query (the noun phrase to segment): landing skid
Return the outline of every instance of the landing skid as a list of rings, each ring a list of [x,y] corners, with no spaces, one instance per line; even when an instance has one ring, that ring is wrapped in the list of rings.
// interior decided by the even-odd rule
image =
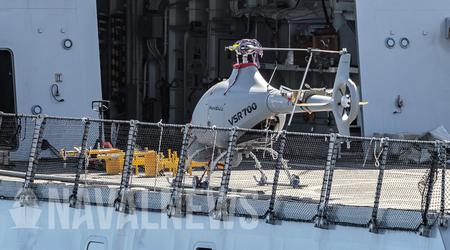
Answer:
[[[292,173],[290,182],[289,184],[285,183],[277,183],[278,186],[283,186],[288,187],[299,188],[301,187],[300,178],[298,175],[293,174]],[[259,180],[258,180],[256,176],[253,176],[254,179],[258,186],[274,185],[274,182],[271,182],[267,181],[267,177],[263,176],[261,176]]]
[[[226,156],[226,152],[222,152],[219,156],[214,159],[204,171],[201,177],[194,176],[192,182],[192,188],[197,189],[209,189],[211,175],[216,169],[217,164]],[[253,178],[258,186],[272,185],[274,183],[268,181],[268,177],[264,172],[260,161],[252,151],[247,147],[243,148],[237,148],[236,151],[239,154],[244,154],[253,159],[255,163],[255,169],[259,171],[260,175],[259,180],[255,175]],[[281,169],[284,171],[289,180],[289,183],[278,183],[278,185],[283,186],[295,188],[299,188],[301,185],[300,178],[298,175],[290,173],[286,160],[282,159],[281,161],[282,165]],[[269,153],[272,157],[275,161],[278,157],[278,152],[268,147],[257,147],[253,150],[260,150]],[[205,149],[202,149],[194,153],[199,155],[199,153]]]
[[[255,168],[260,172],[260,176],[259,180],[256,176],[253,176],[254,179],[259,186],[271,185],[274,183],[268,181],[267,175],[263,172],[261,163],[258,159],[254,153],[250,152],[248,154],[255,162]],[[288,168],[287,161],[283,159],[281,160],[282,166],[282,168],[287,176],[289,180],[289,184],[282,183],[278,183],[278,185],[283,186],[290,186],[294,188],[299,188],[300,186],[300,179],[299,175],[291,174]],[[257,150],[262,150],[271,154],[274,160],[278,159],[278,152],[277,152],[271,148],[263,147],[258,147]]]

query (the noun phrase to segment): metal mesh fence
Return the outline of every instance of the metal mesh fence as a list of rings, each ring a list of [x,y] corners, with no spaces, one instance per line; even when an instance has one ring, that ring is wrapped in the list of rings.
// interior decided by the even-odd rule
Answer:
[[[312,221],[316,215],[320,198],[330,139],[329,135],[317,135],[297,133],[288,133],[287,135],[284,156],[288,169],[281,171],[279,181],[277,188],[277,200],[275,208],[275,212],[288,219],[306,221]]]
[[[265,195],[263,194],[270,195],[274,177],[275,165],[278,155],[278,148],[279,146],[277,134],[275,133],[259,131],[247,131],[241,135],[235,148],[235,152],[233,161],[230,181],[229,186],[230,192],[235,192]]]
[[[120,185],[120,175],[123,165],[123,156],[126,149],[126,141],[129,127],[128,122],[110,121],[101,121],[93,120],[88,122],[88,128],[86,145],[87,155],[87,160],[81,167],[81,184],[86,185],[109,185],[116,186]],[[58,177],[73,179],[77,171],[78,166],[85,123],[80,119],[69,119],[47,118],[43,134],[43,138],[38,165],[34,167],[36,174],[50,175]]]
[[[89,126],[89,132],[87,138],[88,161],[81,173],[81,183],[85,185],[102,185],[115,186],[120,185],[120,179],[123,166],[123,160],[127,146],[127,140],[129,128],[130,126],[128,122],[104,120],[106,121],[92,120]],[[76,152],[80,150],[81,140],[76,144],[65,147],[67,150],[71,150],[72,154],[67,151],[63,152],[67,155],[66,159],[79,156]]]
[[[4,160],[2,160],[2,169],[21,172],[25,172],[26,166],[27,166],[31,147],[31,143],[33,135],[36,119],[32,117],[24,116],[3,115],[0,134],[2,148],[5,149],[4,154]]]
[[[84,124],[80,119],[63,119],[47,118],[46,121],[42,137],[42,145],[38,163],[34,169],[36,174],[46,174],[64,177],[73,177],[76,171],[78,163],[78,157],[66,157],[64,153],[72,150],[76,151],[76,148],[81,146]]]
[[[417,229],[420,225],[422,221],[422,213],[424,208],[427,192],[427,181],[430,174],[430,170],[432,161],[432,155],[435,147],[434,143],[406,141],[399,141],[391,140],[389,143],[386,166],[383,179],[383,186],[381,190],[380,207],[378,218],[381,227],[390,228],[396,228]],[[438,208],[438,204],[431,204],[430,209],[434,211]]]
[[[328,208],[328,219],[333,222],[340,223],[346,223],[362,225],[367,225],[371,219],[374,202],[382,150],[382,140],[373,138],[372,139],[364,138],[338,138],[336,145],[338,147],[336,164],[334,168]]]
[[[449,214],[450,212],[450,169],[449,171],[448,167],[450,164],[450,143],[446,143],[445,146],[445,156],[442,169],[441,170],[441,180],[440,182],[442,186],[443,195],[441,201],[441,206],[445,213]]]
[[[449,206],[448,208],[449,203],[448,198],[448,192],[450,191],[448,182],[450,176],[448,172],[445,168],[446,167],[442,165],[437,167],[435,175],[433,179],[434,183],[433,184],[431,200],[430,201],[431,213],[437,213],[441,212],[441,205],[443,205],[443,212],[448,212]],[[420,183],[424,183],[423,181]]]
[[[254,216],[262,216],[267,212],[275,176],[276,164],[279,155],[280,141],[280,134],[272,131],[238,131],[238,138],[233,159],[229,187],[229,195],[238,195],[251,198],[249,200],[260,200],[250,205],[248,200],[238,199],[236,203],[236,213],[241,214],[246,214]]]
[[[34,166],[35,184],[46,183],[34,188],[38,196],[50,196],[50,190],[64,182],[74,182],[77,171],[81,175],[79,181],[82,199],[97,204],[111,204],[118,195],[117,189],[125,187],[128,175],[123,173],[127,152],[131,152],[129,142],[134,143],[134,152],[130,165],[130,185],[135,192],[136,205],[143,208],[163,210],[169,204],[180,162],[184,132],[188,130],[187,143],[184,147],[186,159],[180,180],[180,191],[191,204],[185,208],[192,212],[212,212],[217,197],[231,200],[230,213],[262,217],[272,208],[272,200],[275,204],[273,211],[277,218],[289,220],[311,221],[324,217],[328,222],[342,224],[371,225],[375,220],[380,228],[415,230],[424,225],[433,225],[441,215],[448,214],[450,203],[450,173],[446,168],[449,151],[441,142],[411,141],[353,137],[287,132],[283,151],[281,147],[281,132],[237,129],[234,135],[230,129],[164,124],[138,123],[134,140],[129,140],[135,124],[128,121],[90,120],[87,127],[84,119],[46,117],[41,134],[40,154]],[[40,121],[38,117],[2,114],[0,126],[0,168],[2,175],[23,179],[29,167],[30,150]],[[80,165],[79,157],[86,127],[85,141],[88,158]],[[53,196],[63,196],[65,201],[72,188],[69,184],[62,189],[61,193]],[[230,162],[231,172],[224,171],[228,155],[233,155]],[[274,178],[279,163],[279,177]],[[283,159],[277,156],[282,151]]]
[[[61,180],[66,181],[73,179],[78,166],[78,162],[85,124],[82,119],[55,118],[49,117],[45,121],[38,163],[34,168],[34,173],[38,176],[51,175],[54,177],[61,177]],[[87,137],[88,163],[83,166],[82,173],[85,185],[90,181],[95,182],[111,183],[116,185],[120,184],[120,178],[115,178],[114,174],[119,174],[122,170],[123,165],[111,167],[111,158],[105,157],[106,154],[119,157],[126,149],[126,141],[129,126],[128,122],[114,121],[95,121],[89,121],[89,131]],[[17,134],[19,145],[17,150],[10,152],[9,164],[3,164],[1,168],[17,172],[25,173],[27,170],[30,151],[36,119],[31,117],[18,117],[18,118],[6,120],[11,124],[17,129]],[[1,129],[1,134],[11,134],[10,130]]]
[[[170,189],[172,181],[176,173],[183,134],[183,125],[172,125],[143,123],[139,123],[137,131],[132,176],[132,187],[140,187],[153,190]]]
[[[217,193],[221,184],[221,182],[226,154],[226,148],[228,136],[228,130],[213,128],[215,129],[194,127],[190,132],[190,137],[189,144],[187,148],[187,162],[186,166],[187,170],[183,180],[183,186],[186,188],[192,188],[199,191],[206,190],[211,191],[212,194]]]
[[[431,178],[433,182],[432,196],[430,201],[431,211],[433,213],[439,212],[440,214],[448,213],[449,205],[448,199],[450,190],[449,181],[449,174],[447,170],[448,152],[448,145],[440,142],[441,143],[437,144],[435,150],[437,150],[436,161],[436,172],[434,176],[436,178]],[[426,179],[430,180],[429,178]]]
[[[20,137],[21,128],[21,121],[20,117],[12,116],[7,116],[4,115],[0,116],[0,150],[7,151],[14,151],[18,149]]]

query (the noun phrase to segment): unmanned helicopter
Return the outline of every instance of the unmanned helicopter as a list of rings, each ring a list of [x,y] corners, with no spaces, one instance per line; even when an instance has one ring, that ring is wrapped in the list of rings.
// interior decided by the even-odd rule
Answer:
[[[343,135],[349,135],[349,127],[358,115],[361,103],[356,84],[349,77],[351,56],[345,49],[334,51],[316,49],[276,48],[264,48],[256,39],[242,39],[225,49],[236,54],[236,63],[229,78],[216,84],[206,91],[197,104],[193,112],[191,124],[202,126],[228,128],[236,127],[250,129],[261,123],[270,124],[266,128],[281,133],[287,121],[289,126],[295,113],[333,112],[338,132]],[[302,81],[298,90],[294,90],[282,85],[278,90],[270,85],[259,72],[259,61],[266,50],[293,51],[305,51],[309,53],[308,61]],[[210,175],[225,158],[228,141],[229,133],[222,131],[216,131],[214,138],[200,130],[192,130],[187,153],[188,160],[201,161],[206,161],[210,163],[201,178],[194,177],[193,188],[208,187]],[[304,88],[306,76],[310,67],[312,58],[314,53],[332,53],[340,55],[335,81],[332,89],[320,88]],[[261,169],[261,163],[253,151],[266,151],[274,157],[278,157],[277,153],[271,146],[277,135],[272,133],[268,140],[239,140],[245,137],[245,133],[241,132],[237,134],[237,143],[235,149],[235,157],[231,163],[232,167],[238,166],[242,160],[243,156],[250,157],[255,161],[255,167],[262,174],[259,179],[254,177],[259,185],[268,184],[267,177]],[[289,185],[295,188],[300,186],[299,175],[290,174],[287,161],[282,159],[282,167],[289,179]]]

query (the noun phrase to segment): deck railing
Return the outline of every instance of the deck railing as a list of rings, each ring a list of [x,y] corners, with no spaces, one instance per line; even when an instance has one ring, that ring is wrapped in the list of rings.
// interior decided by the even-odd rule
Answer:
[[[41,196],[42,188],[35,184],[44,180],[71,183],[69,195],[62,198],[73,207],[87,201],[86,194],[80,195],[80,190],[89,191],[89,187],[103,187],[100,192],[100,201],[88,201],[92,203],[113,204],[118,211],[131,212],[135,209],[163,210],[170,216],[182,216],[191,212],[209,214],[216,219],[225,220],[230,216],[254,216],[265,219],[269,223],[274,223],[278,220],[310,221],[320,228],[327,228],[329,224],[344,224],[368,227],[372,233],[384,229],[418,230],[424,235],[429,235],[430,228],[435,225],[446,226],[449,207],[449,174],[446,169],[449,142],[435,141],[402,140],[383,138],[350,137],[337,134],[315,134],[295,132],[208,127],[142,122],[9,114],[0,113],[0,175],[24,179],[20,194],[14,196],[26,205]],[[209,140],[209,146],[199,150],[195,155],[202,155],[203,161],[192,161],[192,143]],[[94,150],[100,148],[110,148],[105,154]],[[142,163],[137,163],[136,157],[144,157]]]

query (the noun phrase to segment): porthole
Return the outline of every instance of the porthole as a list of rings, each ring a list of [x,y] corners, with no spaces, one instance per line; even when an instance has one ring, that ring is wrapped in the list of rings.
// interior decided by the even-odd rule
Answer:
[[[33,105],[31,109],[32,114],[34,115],[38,115],[42,113],[42,107],[39,105]]]
[[[410,44],[410,42],[408,38],[404,37],[400,39],[400,47],[404,49],[408,48]]]
[[[390,49],[394,47],[395,45],[395,40],[392,38],[390,37],[386,39],[385,42],[386,47]]]
[[[63,48],[67,50],[71,49],[73,45],[73,43],[71,39],[64,39],[63,42]]]

